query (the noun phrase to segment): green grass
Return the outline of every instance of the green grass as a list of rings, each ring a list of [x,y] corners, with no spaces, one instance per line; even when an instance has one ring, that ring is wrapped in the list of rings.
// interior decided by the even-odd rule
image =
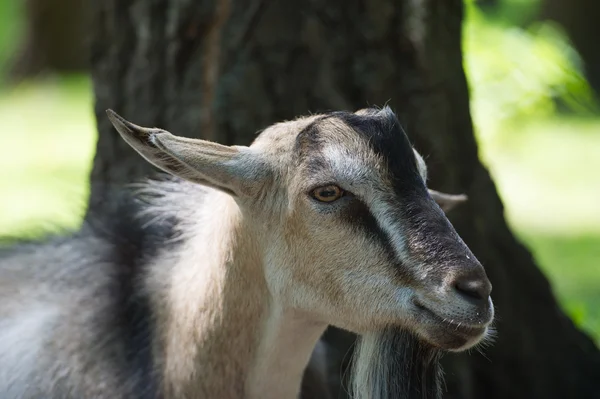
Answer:
[[[71,227],[78,225],[88,194],[87,183],[96,137],[92,109],[91,88],[87,77],[66,80],[48,81],[35,84],[25,84],[0,95],[0,147],[3,153],[0,162],[0,235],[25,233],[33,227],[46,228],[55,225]]]
[[[506,215],[515,232],[532,250],[540,266],[549,278],[563,307],[574,320],[600,343],[600,173],[600,119],[551,119],[515,124],[500,133],[478,136],[482,158],[492,172],[506,207]],[[47,81],[21,86],[8,92],[0,92],[0,143],[3,155],[0,160],[0,235],[8,234],[26,234],[41,228],[74,227],[78,225],[88,194],[87,183],[96,137],[90,85],[86,77],[67,80]]]

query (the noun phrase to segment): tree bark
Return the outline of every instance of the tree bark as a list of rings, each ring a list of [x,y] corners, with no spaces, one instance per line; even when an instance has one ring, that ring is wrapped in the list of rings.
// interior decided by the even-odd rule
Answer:
[[[228,13],[228,2],[185,0],[176,1],[162,0],[144,1],[140,0],[105,0],[92,3],[93,35],[91,45],[91,60],[99,138],[91,178],[90,207],[105,205],[104,194],[108,185],[122,185],[147,176],[153,171],[153,167],[136,154],[118,135],[106,117],[105,110],[111,108],[130,120],[145,126],[158,126],[184,136],[193,137],[213,138],[213,106],[220,51],[218,40],[223,22]]]
[[[557,305],[547,281],[535,265],[530,253],[513,237],[503,217],[503,207],[490,176],[479,160],[469,112],[468,90],[462,65],[461,28],[463,8],[461,0],[351,0],[271,1],[188,0],[107,0],[94,3],[92,65],[99,133],[98,152],[93,167],[91,207],[102,205],[106,184],[122,184],[147,175],[152,169],[116,136],[103,112],[111,107],[128,119],[143,125],[164,127],[176,134],[209,138],[228,144],[249,144],[258,130],[276,122],[311,112],[357,108],[388,103],[398,114],[418,150],[428,158],[432,188],[469,195],[469,203],[452,212],[451,219],[460,234],[483,263],[494,286],[493,296],[498,314],[496,343],[485,350],[485,357],[477,353],[445,356],[448,398],[542,398],[591,397],[600,392],[600,354],[590,339],[575,328]],[[348,358],[354,336],[332,328],[324,338],[334,349],[329,383],[336,399],[345,391],[340,388],[341,363]]]

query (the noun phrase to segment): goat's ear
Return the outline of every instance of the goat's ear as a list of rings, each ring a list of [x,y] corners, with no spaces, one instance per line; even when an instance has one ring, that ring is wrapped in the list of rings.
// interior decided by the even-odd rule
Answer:
[[[457,195],[448,194],[437,191],[436,190],[428,189],[428,191],[431,196],[441,208],[445,212],[449,211],[461,203],[467,201],[467,196],[463,194]],[[413,149],[417,163],[418,170],[424,182],[428,181],[427,180],[427,167],[425,162],[422,156],[413,148]]]
[[[427,190],[431,196],[441,208],[445,212],[449,211],[459,204],[467,201],[468,197],[464,194],[457,195],[449,194],[444,193],[430,189]]]
[[[126,120],[111,110],[107,110],[108,117],[123,139],[148,161],[157,167],[169,173],[187,180],[219,189],[235,196],[252,196],[258,184],[268,174],[268,169],[257,153],[248,147],[238,146],[227,146],[208,141],[175,136],[164,130],[156,128],[145,128],[134,124]]]

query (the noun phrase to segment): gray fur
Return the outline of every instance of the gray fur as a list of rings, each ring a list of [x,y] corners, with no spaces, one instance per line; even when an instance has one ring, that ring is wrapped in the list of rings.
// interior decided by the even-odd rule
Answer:
[[[152,246],[161,241],[175,243],[177,235],[171,221],[166,220],[169,216],[149,213],[134,217],[142,207],[140,203],[121,193],[119,199],[115,198],[114,214],[93,215],[78,232],[63,237],[47,238],[38,242],[21,243],[1,252],[0,267],[0,395],[3,399],[54,398],[159,398],[153,364],[139,364],[149,359],[142,352],[150,350],[148,339],[152,333],[151,329],[133,325],[151,314],[139,316],[135,313],[143,313],[143,292],[136,281],[147,259],[153,255]],[[163,193],[150,200],[158,207],[166,196],[176,199],[177,192],[172,190],[173,185],[167,181],[161,188]],[[190,184],[188,190],[199,191]],[[132,347],[140,353],[131,354]]]

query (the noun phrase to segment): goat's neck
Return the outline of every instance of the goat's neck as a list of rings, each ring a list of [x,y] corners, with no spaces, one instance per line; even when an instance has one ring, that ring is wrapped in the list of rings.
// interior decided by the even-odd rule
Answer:
[[[169,275],[157,278],[167,282],[163,311],[162,345],[164,385],[167,397],[188,398],[204,397],[225,398],[295,398],[299,390],[304,368],[317,341],[325,328],[323,324],[312,322],[305,316],[274,302],[265,283],[262,251],[256,232],[246,226],[234,201],[222,194],[212,192],[209,204],[215,204],[199,217],[199,230],[191,235]]]

